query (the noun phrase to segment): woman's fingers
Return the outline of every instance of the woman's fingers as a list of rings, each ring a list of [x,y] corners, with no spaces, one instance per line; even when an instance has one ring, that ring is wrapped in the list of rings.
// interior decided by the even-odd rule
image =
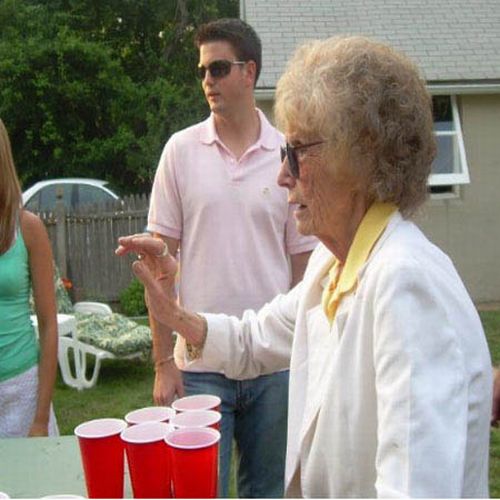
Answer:
[[[123,255],[130,253],[146,254],[155,257],[162,257],[168,255],[168,248],[165,242],[159,238],[155,238],[147,233],[139,234],[121,237],[118,240],[119,245],[115,252],[118,255]]]
[[[132,269],[136,277],[143,283],[147,290],[149,294],[157,294],[158,283],[156,279],[151,272],[147,265],[143,261],[139,260],[132,263]]]

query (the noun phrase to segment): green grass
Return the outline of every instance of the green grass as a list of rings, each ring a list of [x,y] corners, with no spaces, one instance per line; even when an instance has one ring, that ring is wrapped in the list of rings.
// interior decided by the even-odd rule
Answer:
[[[93,418],[110,417],[123,418],[125,414],[140,407],[152,405],[153,370],[150,363],[132,360],[108,360],[103,362],[100,372],[98,382],[94,388],[80,391],[67,387],[58,377],[54,399],[54,405],[61,434],[65,435],[72,434],[74,429],[79,423]]]
[[[66,435],[72,434],[75,427],[80,423],[88,419],[104,417],[115,417],[122,418],[129,411],[145,406],[152,405],[153,368],[150,362],[115,360],[108,360],[103,363],[96,387],[79,392],[64,385],[58,377],[54,398],[54,403],[61,434]],[[481,311],[480,315],[484,326],[492,358],[495,365],[500,365],[500,311]],[[490,458],[490,494],[492,498],[500,498],[500,429],[493,429],[491,433]],[[233,467],[230,496],[235,497],[235,476]]]
[[[500,366],[500,311],[481,311],[480,316],[485,330],[492,359],[494,365]],[[493,498],[500,498],[500,428],[492,429],[490,444],[490,496]]]

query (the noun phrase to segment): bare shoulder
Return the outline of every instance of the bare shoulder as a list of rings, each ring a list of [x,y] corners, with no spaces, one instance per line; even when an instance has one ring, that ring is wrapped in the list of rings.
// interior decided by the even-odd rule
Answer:
[[[47,232],[43,222],[37,215],[33,213],[26,210],[22,210],[20,217],[20,221],[22,233],[27,246],[40,240],[40,238],[47,238]]]

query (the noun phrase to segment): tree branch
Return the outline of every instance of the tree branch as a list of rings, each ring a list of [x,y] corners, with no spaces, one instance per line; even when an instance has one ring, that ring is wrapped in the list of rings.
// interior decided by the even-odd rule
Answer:
[[[184,31],[188,25],[189,17],[189,13],[187,7],[186,0],[177,0],[175,16],[174,17],[176,20],[176,25],[171,42],[168,45],[165,49],[163,54],[165,62],[169,62],[168,61],[175,47],[180,40]],[[178,16],[179,18],[178,22],[177,20]]]

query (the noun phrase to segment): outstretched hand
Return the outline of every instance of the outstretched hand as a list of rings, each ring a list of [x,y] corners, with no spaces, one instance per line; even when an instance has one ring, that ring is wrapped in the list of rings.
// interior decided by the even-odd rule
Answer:
[[[176,331],[194,346],[202,346],[207,334],[207,323],[205,318],[195,313],[183,309],[177,304],[175,289],[175,279],[177,272],[177,261],[168,252],[168,248],[163,241],[148,234],[138,234],[119,238],[119,246],[115,252],[118,256],[137,252],[138,258],[132,265],[133,272],[144,285],[146,292],[146,301],[150,314],[156,322]]]
[[[133,271],[136,276],[145,286],[148,307],[155,320],[170,327],[169,306],[176,300],[175,289],[175,279],[177,272],[177,262],[168,252],[168,248],[165,242],[148,234],[138,234],[119,238],[119,245],[115,253],[120,256],[135,252],[139,258],[131,264]]]

